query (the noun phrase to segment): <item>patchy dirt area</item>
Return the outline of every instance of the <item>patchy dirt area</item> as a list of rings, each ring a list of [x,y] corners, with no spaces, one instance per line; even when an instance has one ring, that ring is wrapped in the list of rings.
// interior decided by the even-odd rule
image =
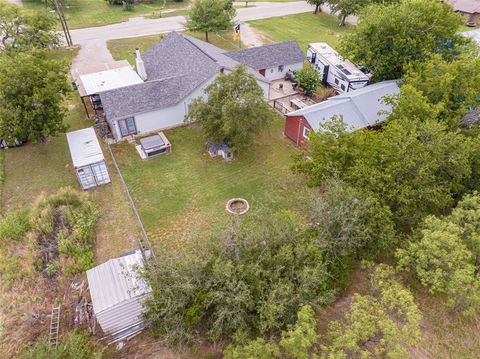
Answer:
[[[255,47],[265,45],[273,42],[271,39],[254,28],[247,23],[243,23],[241,26],[241,40],[245,47]]]

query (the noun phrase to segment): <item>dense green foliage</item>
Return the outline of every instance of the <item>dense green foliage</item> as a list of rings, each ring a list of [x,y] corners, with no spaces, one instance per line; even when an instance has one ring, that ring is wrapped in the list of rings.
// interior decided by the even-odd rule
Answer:
[[[420,338],[420,323],[421,315],[411,292],[403,286],[395,276],[394,268],[381,264],[373,268],[370,273],[371,295],[354,295],[351,307],[343,320],[330,323],[328,335],[328,343],[322,347],[322,352],[330,358],[344,358],[351,357],[368,358],[372,357],[403,358],[408,357],[408,348],[416,345]]]
[[[46,49],[59,44],[59,40],[58,35],[55,30],[56,24],[56,20],[53,15],[42,11],[29,12],[14,4],[10,4],[3,0],[0,0],[0,52],[12,52],[26,51],[33,48],[40,49]]]
[[[188,18],[185,26],[189,31],[200,32],[204,32],[206,41],[209,42],[208,35],[209,32],[216,32],[229,29],[229,28],[234,27],[232,21],[236,13],[231,0],[195,0],[188,14]]]
[[[12,143],[14,139],[25,141],[41,141],[66,130],[63,121],[65,114],[64,95],[66,95],[69,89],[67,82],[67,67],[64,62],[48,59],[46,55],[41,53],[24,52],[9,56],[0,56],[0,137]]]
[[[341,46],[344,53],[353,62],[367,66],[372,71],[375,80],[396,79],[403,75],[405,66],[413,61],[424,60],[434,53],[450,54],[453,48],[466,41],[461,39],[456,33],[461,23],[460,16],[452,12],[450,4],[437,1],[423,0],[403,0],[385,5],[381,3],[369,6],[359,13],[359,23],[352,32],[345,35],[342,39]]]
[[[474,49],[458,56],[455,59],[448,61],[438,54],[434,54],[431,58],[425,61],[418,61],[407,66],[404,76],[404,81],[406,85],[410,85],[427,98],[429,103],[436,106],[438,112],[437,116],[440,121],[444,121],[453,128],[459,127],[460,123],[459,119],[463,116],[470,110],[476,108],[480,103],[478,94],[480,93],[480,59],[478,50]],[[412,97],[409,101],[413,101]]]
[[[353,14],[357,14],[360,10],[371,3],[371,0],[329,0],[329,4],[332,10],[332,12],[338,14],[341,20],[340,22],[340,26],[344,26],[345,24],[346,17]]]
[[[408,348],[416,345],[420,338],[420,325],[421,315],[411,292],[403,286],[397,277],[393,268],[384,264],[375,265],[367,263],[369,271],[370,295],[355,294],[350,308],[342,320],[331,322],[326,338],[322,339],[323,345],[319,345],[319,337],[316,331],[317,321],[314,312],[310,306],[303,306],[299,309],[297,322],[286,331],[282,331],[278,343],[258,338],[241,345],[229,345],[224,353],[227,359],[256,359],[277,358],[300,359],[331,358],[366,358],[375,357],[398,358],[408,357]]]
[[[196,333],[200,323],[206,328],[209,338],[217,340],[227,337],[233,337],[240,341],[262,334],[267,334],[283,328],[288,324],[293,323],[300,305],[307,304],[317,307],[330,303],[333,298],[332,279],[328,273],[322,250],[316,246],[314,238],[308,234],[308,229],[297,216],[287,212],[275,215],[270,219],[260,221],[246,220],[239,224],[233,224],[219,239],[210,238],[211,245],[194,251],[196,255],[189,256],[182,254],[178,261],[167,261],[159,264],[148,273],[149,279],[153,289],[153,299],[146,304],[149,309],[148,317],[163,337],[170,341],[189,340]]]
[[[304,89],[310,95],[314,93],[320,85],[322,81],[320,76],[320,72],[313,67],[310,62],[305,62],[303,68],[297,71],[295,77],[300,87]]]
[[[273,113],[263,98],[263,92],[253,75],[248,74],[245,65],[239,65],[233,72],[217,77],[206,89],[207,100],[201,97],[196,99],[192,102],[188,116],[188,120],[197,122],[201,124],[208,139],[217,142],[225,142],[235,151],[249,145],[253,135],[257,134],[269,124],[273,118]]]
[[[396,118],[385,125],[382,131],[363,131],[347,132],[343,121],[335,118],[324,123],[323,129],[327,129],[311,136],[308,155],[299,155],[296,160],[296,169],[308,175],[313,185],[320,185],[333,175],[337,175],[342,179],[356,187],[369,191],[389,207],[397,224],[401,226],[412,226],[426,215],[438,212],[454,203],[454,198],[464,192],[477,163],[479,144],[478,138],[467,137],[457,130],[452,132],[445,125],[434,119],[428,118],[422,120],[396,114]],[[415,105],[423,106],[419,98]]]
[[[308,3],[315,6],[314,14],[318,14],[317,13],[322,11],[321,6],[327,3],[327,1],[325,0],[307,0],[307,4]]]
[[[47,339],[41,339],[36,342],[30,347],[26,349],[21,355],[21,359],[98,359],[102,358],[102,351],[92,341],[88,332],[80,330],[74,330],[61,340],[58,346],[52,346]]]
[[[480,196],[477,193],[464,197],[450,215],[442,218],[430,217],[426,219],[422,227],[416,232],[414,237],[407,247],[398,251],[399,267],[414,273],[421,283],[429,288],[431,293],[445,295],[448,305],[467,314],[472,314],[480,312],[480,280],[478,273],[480,266]]]
[[[314,353],[318,338],[316,331],[317,324],[314,311],[311,306],[305,305],[300,307],[295,325],[289,326],[288,330],[282,332],[279,344],[266,342],[263,338],[258,338],[242,345],[229,345],[224,352],[225,359],[272,359],[277,358],[306,359],[313,358]]]

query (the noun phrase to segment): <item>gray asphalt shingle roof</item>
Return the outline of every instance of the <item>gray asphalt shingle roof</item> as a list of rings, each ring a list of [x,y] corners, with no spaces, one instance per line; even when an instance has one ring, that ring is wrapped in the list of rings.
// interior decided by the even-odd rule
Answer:
[[[172,77],[160,80],[148,81],[144,83],[100,93],[102,104],[107,117],[111,120],[128,117],[138,114],[152,111],[173,106],[177,104],[199,86],[210,78],[210,74],[203,75],[203,81],[193,82],[191,76],[185,75]],[[195,80],[200,80],[197,76]]]
[[[245,64],[255,70],[266,69],[282,65],[287,65],[304,62],[305,56],[303,52],[296,41],[292,40],[259,47],[249,48],[237,51],[226,53],[226,55],[237,61]]]
[[[113,120],[132,116],[136,114],[158,110],[176,105],[209,79],[219,73],[221,68],[231,70],[241,62],[246,63],[248,71],[259,80],[268,83],[270,82],[261,75],[245,61],[238,61],[235,57],[256,58],[256,64],[268,61],[271,64],[286,65],[303,61],[304,56],[296,42],[292,41],[229,53],[211,44],[174,32],[172,32],[141,55],[143,60],[147,74],[147,81],[142,83],[99,93],[105,114],[109,120]]]

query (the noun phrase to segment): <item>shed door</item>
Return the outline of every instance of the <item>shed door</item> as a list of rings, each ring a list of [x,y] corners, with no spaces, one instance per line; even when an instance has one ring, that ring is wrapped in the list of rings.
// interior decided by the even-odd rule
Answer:
[[[85,166],[83,167],[78,169],[77,172],[78,177],[80,184],[83,189],[88,189],[93,187],[96,186],[95,176],[94,175],[91,167],[89,166]]]
[[[110,183],[110,179],[107,168],[107,167],[104,161],[90,165],[95,178],[96,182],[97,185],[101,185],[105,184]]]

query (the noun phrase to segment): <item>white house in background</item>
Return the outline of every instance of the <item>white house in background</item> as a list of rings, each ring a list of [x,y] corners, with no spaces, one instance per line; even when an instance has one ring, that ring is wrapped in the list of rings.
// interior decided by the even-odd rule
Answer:
[[[361,88],[367,85],[370,79],[369,77],[348,60],[344,59],[330,46],[326,43],[312,43],[308,45],[307,54],[307,58],[317,69],[321,73],[322,81],[335,89],[340,93],[344,93]]]
[[[66,134],[74,168],[78,179],[83,190],[110,183],[110,179],[108,171],[102,151],[94,129],[92,127],[70,132]]]
[[[95,318],[104,333],[110,336],[112,342],[118,340],[129,337],[139,332],[145,328],[146,324],[143,316],[146,311],[144,304],[145,300],[151,296],[151,288],[140,275],[140,271],[144,269],[144,258],[139,250],[133,252],[120,257],[112,259],[91,269],[86,272],[91,299]]]
[[[145,134],[183,125],[191,103],[196,98],[204,95],[205,88],[219,75],[233,70],[238,64],[243,63],[247,66],[247,71],[255,77],[264,94],[265,98],[269,98],[271,81],[284,77],[287,70],[297,70],[301,68],[305,57],[297,43],[292,41],[232,52],[228,52],[210,44],[173,31],[143,54],[136,50],[136,67],[141,83],[129,84],[109,90],[99,92],[100,105],[115,139],[119,140],[133,136]]]

